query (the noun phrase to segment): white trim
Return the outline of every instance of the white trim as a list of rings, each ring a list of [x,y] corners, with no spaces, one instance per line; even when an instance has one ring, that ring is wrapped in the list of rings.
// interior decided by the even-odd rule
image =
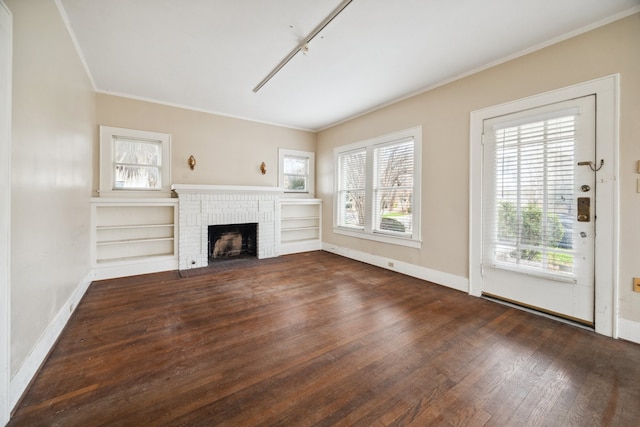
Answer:
[[[618,319],[618,337],[621,339],[627,340],[635,343],[640,344],[640,322],[638,322],[622,318]]]
[[[363,239],[380,242],[415,248],[421,248],[422,244],[421,240],[402,237],[396,237],[391,235],[387,235],[379,233],[368,233],[354,229],[352,230],[345,227],[334,226],[332,231],[336,234],[339,234],[355,238]]]
[[[245,186],[223,185],[211,185],[189,184],[173,184],[170,188],[179,194],[186,194],[191,193],[191,194],[214,193],[232,193],[236,194],[241,193],[284,193],[284,189],[279,187],[259,186]]]
[[[307,175],[307,187],[305,191],[289,191],[285,190],[286,197],[301,198],[315,198],[315,153],[311,151],[293,150],[294,149],[278,148],[278,183],[279,187],[284,188],[284,158],[287,156],[305,158],[307,159],[308,166]]]
[[[375,255],[326,243],[323,243],[323,250],[332,253],[369,264],[440,285],[463,292],[468,292],[469,281],[466,278],[448,273],[435,270],[394,259]]]
[[[334,148],[334,194],[338,194],[339,179],[335,179],[340,169],[338,163],[340,155],[357,150],[366,150],[366,178],[365,203],[366,209],[363,229],[345,227],[338,224],[338,198],[334,197],[332,209],[333,215],[332,228],[334,233],[352,237],[409,247],[418,248],[422,247],[421,227],[422,139],[422,126],[417,126],[401,130],[340,146]],[[374,215],[373,208],[373,201],[374,149],[389,143],[394,143],[405,140],[413,139],[414,154],[413,177],[412,224],[412,236],[396,236],[375,231],[372,223]]]
[[[119,264],[113,263],[104,267],[95,267],[91,270],[95,280],[100,280],[153,273],[176,270],[178,270],[178,263],[177,256],[172,256],[165,259],[161,259],[149,257],[149,259],[137,262],[123,262]]]
[[[480,297],[482,290],[482,135],[484,120],[511,113],[593,94],[597,94],[597,157],[607,159],[606,163],[598,174],[598,191],[596,198],[598,209],[598,232],[596,236],[596,246],[595,329],[597,333],[617,338],[618,288],[618,244],[619,236],[618,223],[619,201],[618,196],[619,98],[619,75],[616,74],[537,95],[471,112],[470,117],[470,195],[469,294]]]
[[[488,63],[435,83],[403,96],[386,102],[382,104],[325,126],[315,131],[320,132],[374,112],[446,85],[465,78],[483,71],[519,58],[580,35],[596,29],[640,12],[640,6],[636,6],[596,22],[577,29],[551,39],[547,41]]]
[[[99,146],[99,188],[98,192],[100,197],[156,197],[170,196],[171,184],[171,145],[172,135],[164,133],[140,130],[121,128],[99,125],[99,132],[100,141]],[[140,190],[136,189],[115,189],[114,168],[114,138],[121,137],[137,139],[146,139],[159,142],[162,155],[160,167],[161,175],[161,189],[155,189]]]
[[[78,285],[67,301],[63,305],[55,317],[46,329],[34,348],[11,380],[9,396],[11,407],[16,405],[24,393],[53,348],[61,333],[82,298],[86,292],[93,279],[93,274],[91,271]]]
[[[0,22],[2,59],[0,58],[0,113],[0,426],[4,426],[9,420],[12,406],[9,399],[10,379],[10,347],[11,313],[10,294],[11,212],[11,118],[12,106],[11,102],[12,78],[12,39],[13,29],[12,14],[5,4],[0,0]]]
[[[308,241],[288,243],[281,243],[280,248],[279,255],[284,255],[314,251],[323,250],[323,243],[317,239],[312,241]]]

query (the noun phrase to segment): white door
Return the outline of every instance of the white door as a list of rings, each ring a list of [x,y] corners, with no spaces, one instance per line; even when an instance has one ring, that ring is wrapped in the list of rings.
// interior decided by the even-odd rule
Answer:
[[[594,325],[594,258],[596,169],[595,118],[595,96],[589,96],[490,119],[484,121],[483,150],[482,293],[491,296],[590,325]]]

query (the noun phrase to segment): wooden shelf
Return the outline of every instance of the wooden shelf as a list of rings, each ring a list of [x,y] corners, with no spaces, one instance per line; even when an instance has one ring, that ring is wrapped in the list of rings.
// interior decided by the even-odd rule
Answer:
[[[142,224],[120,225],[99,226],[95,226],[97,230],[102,230],[123,229],[135,229],[148,228],[171,227],[176,227],[173,223],[169,224]]]
[[[317,225],[313,227],[297,227],[285,228],[283,227],[281,231],[284,233],[288,231],[293,231],[312,230],[319,230],[320,228],[321,227]]]
[[[166,237],[162,238],[146,238],[130,239],[122,240],[102,241],[98,241],[95,245],[101,246],[106,245],[110,245],[138,243],[152,242],[161,241],[172,241],[175,239],[172,237]]]
[[[302,216],[300,217],[290,217],[282,218],[282,221],[288,221],[307,220],[319,220],[319,217],[306,217]]]
[[[130,257],[110,258],[98,259],[95,261],[99,264],[120,263],[129,262],[136,261],[134,262],[147,261],[155,261],[159,258],[164,258],[171,259],[174,257],[173,253],[166,253],[164,254],[160,253],[149,256],[134,256]]]
[[[321,246],[321,199],[283,199],[280,204],[281,206],[281,254],[285,254],[319,249]]]
[[[177,199],[167,199],[163,201],[156,199],[150,201],[145,199],[124,199],[117,202],[113,200],[103,201],[99,199],[92,200],[93,239],[92,256],[94,266],[103,268],[111,266],[129,264],[137,265],[146,261],[153,262],[165,260],[177,260],[177,241],[176,237]]]

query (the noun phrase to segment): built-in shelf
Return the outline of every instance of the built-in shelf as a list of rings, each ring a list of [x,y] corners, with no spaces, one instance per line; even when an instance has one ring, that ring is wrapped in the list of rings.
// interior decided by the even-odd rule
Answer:
[[[95,242],[97,246],[108,245],[114,245],[136,243],[147,242],[168,241],[172,241],[175,239],[172,237],[168,238],[139,238],[120,240],[107,240]]]
[[[177,241],[176,237],[177,199],[137,199],[93,198],[92,203],[92,213],[93,235],[92,254],[93,266],[103,272],[99,277],[116,277],[116,273],[104,273],[108,267],[128,267],[123,270],[128,274],[141,274],[151,270],[174,269],[177,263]]]
[[[133,228],[135,229],[146,228],[167,227],[172,228],[176,226],[173,224],[134,224],[130,225],[122,225],[100,226],[96,226],[96,230],[119,229],[129,229]]]
[[[280,254],[286,254],[321,249],[321,199],[280,199],[281,215],[281,245]]]

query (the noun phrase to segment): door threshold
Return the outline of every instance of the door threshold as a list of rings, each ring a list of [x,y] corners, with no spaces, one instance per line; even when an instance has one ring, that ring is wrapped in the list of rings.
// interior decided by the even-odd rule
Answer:
[[[594,331],[595,327],[594,323],[564,316],[554,312],[542,310],[542,309],[527,305],[511,300],[500,297],[492,294],[482,293],[481,298],[530,313],[544,317],[587,330]]]

